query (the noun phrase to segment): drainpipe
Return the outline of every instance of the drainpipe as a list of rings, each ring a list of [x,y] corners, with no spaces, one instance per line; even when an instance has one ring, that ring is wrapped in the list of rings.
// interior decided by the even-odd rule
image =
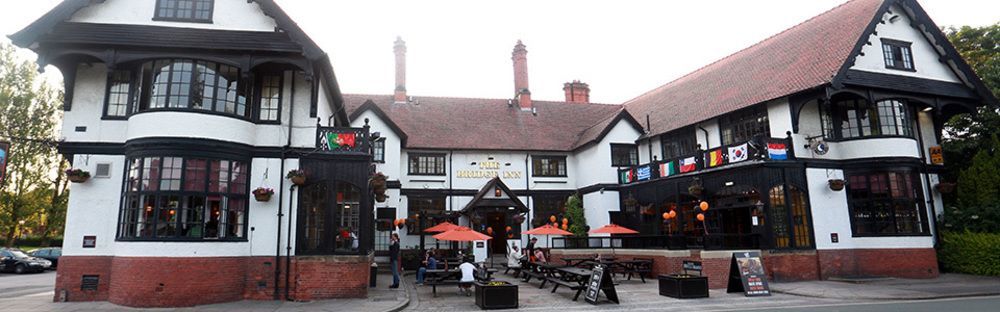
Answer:
[[[292,216],[289,215],[287,222],[288,222],[286,240],[286,257],[285,265],[286,269],[285,282],[285,299],[290,301],[289,292],[290,294],[290,269],[291,253],[292,249],[291,245],[292,225]],[[292,72],[291,87],[289,109],[289,120],[287,141],[283,151],[291,150],[293,124],[294,118],[295,83],[296,77],[295,73]],[[293,184],[289,188],[289,197],[288,210],[291,215],[292,200],[294,196],[293,190],[297,187]],[[285,182],[283,178],[281,182]],[[282,162],[284,165],[284,160]]]
[[[653,161],[652,138],[648,136],[651,134],[651,128],[650,117],[648,113],[646,116],[646,123],[647,123],[646,127],[647,143],[649,159],[649,163],[650,163],[654,162]]]
[[[529,162],[530,154],[526,154],[525,161],[525,189],[526,195],[530,190],[530,182],[529,175],[531,172],[529,169]],[[533,198],[528,195],[528,205],[527,203],[528,212],[525,214],[527,215],[525,219],[528,225],[525,227],[530,227],[531,223],[531,217],[533,213],[532,208],[533,204]],[[531,237],[529,233],[528,238],[529,242]]]
[[[704,145],[705,150],[709,149],[710,144],[710,140],[708,131],[701,126],[699,124],[698,129],[700,129],[704,133],[706,141],[705,142],[705,147]]]
[[[281,164],[280,165],[279,173],[280,180],[278,189],[279,193],[277,217],[276,240],[276,250],[274,262],[275,269],[274,274],[274,287],[273,300],[280,300],[280,291],[279,287],[281,271],[280,261],[281,263],[281,238],[283,211],[281,205],[284,193],[283,191],[285,179],[280,174],[285,171],[285,162],[287,158],[287,149],[282,147],[280,155]],[[289,137],[290,139],[291,126],[289,124]]]

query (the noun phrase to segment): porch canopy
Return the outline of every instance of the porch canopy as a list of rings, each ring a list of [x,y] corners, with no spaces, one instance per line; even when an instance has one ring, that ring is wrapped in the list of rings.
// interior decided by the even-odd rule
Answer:
[[[489,181],[483,187],[464,208],[460,210],[460,213],[468,215],[478,211],[483,212],[507,212],[510,214],[521,214],[529,211],[525,204],[501,181],[499,177],[495,177]]]

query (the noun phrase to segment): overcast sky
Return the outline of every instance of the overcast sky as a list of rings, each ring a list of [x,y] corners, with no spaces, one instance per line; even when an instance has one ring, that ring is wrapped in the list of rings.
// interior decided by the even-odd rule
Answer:
[[[393,41],[398,34],[408,43],[408,90],[410,95],[494,98],[513,97],[513,77],[510,52],[519,38],[527,45],[530,88],[534,99],[563,100],[562,83],[577,79],[591,84],[593,102],[621,103],[841,4],[845,0],[804,0],[588,1],[584,0],[404,1],[367,0],[356,1],[277,0],[280,4],[318,44],[330,54],[343,92],[389,94],[394,88]],[[939,26],[964,25],[982,26],[1000,22],[1000,0],[920,0],[923,6]],[[0,33],[8,35],[22,28],[57,4],[59,0],[1,0],[5,5],[0,15]]]

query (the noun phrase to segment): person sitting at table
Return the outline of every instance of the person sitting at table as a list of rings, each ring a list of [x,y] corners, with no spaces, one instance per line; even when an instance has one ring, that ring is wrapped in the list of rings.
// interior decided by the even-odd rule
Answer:
[[[547,259],[544,253],[541,249],[535,249],[534,253],[534,257],[538,263],[547,263]]]
[[[416,277],[416,284],[420,285],[424,284],[426,271],[429,270],[437,269],[437,261],[435,255],[434,249],[432,248],[426,252],[424,261],[422,261],[422,266],[418,269]]]
[[[461,271],[461,277],[459,283],[459,291],[467,296],[471,296],[471,287],[475,279],[475,265],[471,263],[472,261],[471,257],[466,257],[463,262],[459,267]]]
[[[510,244],[508,250],[507,257],[508,261],[507,266],[511,269],[520,269],[521,265],[521,261],[524,257],[520,250],[516,244]]]

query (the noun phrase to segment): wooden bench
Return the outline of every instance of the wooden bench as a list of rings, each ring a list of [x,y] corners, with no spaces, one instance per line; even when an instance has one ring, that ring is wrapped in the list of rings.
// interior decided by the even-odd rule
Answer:
[[[586,286],[577,282],[571,282],[556,278],[547,278],[546,280],[553,283],[554,286],[551,293],[557,292],[555,291],[561,286],[571,289],[576,291],[572,301],[577,301],[579,296],[586,287]]]
[[[636,275],[641,279],[644,284],[645,282],[644,277],[652,272],[652,267],[654,260],[650,258],[635,258],[629,262],[628,260],[629,265],[623,266],[623,274],[627,274],[627,279],[630,281],[634,273]]]
[[[436,291],[436,287],[440,285],[458,285],[460,280],[456,279],[443,279],[445,280],[425,281],[424,285],[432,286],[432,292],[434,297],[437,297]]]

